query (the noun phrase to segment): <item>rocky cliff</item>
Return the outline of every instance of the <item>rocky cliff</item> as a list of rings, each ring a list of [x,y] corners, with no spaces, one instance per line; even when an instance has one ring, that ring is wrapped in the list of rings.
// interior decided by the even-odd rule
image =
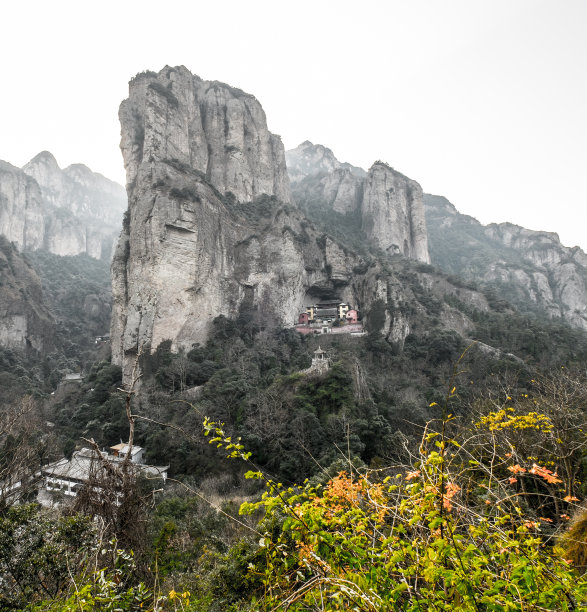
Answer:
[[[75,164],[61,171],[53,155],[43,151],[21,169],[0,161],[0,232],[22,250],[44,249],[59,255],[72,255],[86,253],[95,258],[110,258],[113,241],[120,231],[123,211],[126,207],[126,196],[121,186],[90,170],[85,165]]]
[[[122,365],[127,379],[139,350],[154,350],[163,340],[171,340],[173,350],[190,349],[194,343],[205,341],[213,319],[220,315],[272,325],[291,326],[307,305],[323,299],[337,297],[360,308],[367,318],[374,306],[385,311],[376,327],[390,342],[401,345],[410,330],[410,318],[399,307],[414,298],[386,264],[374,259],[365,260],[326,232],[319,231],[292,203],[283,149],[279,138],[268,131],[262,108],[254,97],[222,83],[201,80],[183,67],[165,68],[159,72],[140,73],[129,83],[129,98],[120,105],[121,148],[127,173],[129,210],[112,265],[114,307],[111,331],[113,360]],[[394,239],[401,252],[418,231],[425,238],[422,220],[414,210],[418,205],[417,184],[378,163],[366,179],[359,170],[335,162],[332,172],[364,181],[370,191],[364,219],[375,216],[375,200],[393,208],[397,199],[403,207],[389,223],[403,223],[409,232]],[[408,254],[426,261],[427,251],[409,245]],[[364,202],[361,188],[350,196]],[[330,161],[325,148],[321,159],[328,165]],[[390,192],[379,197],[381,188]]]
[[[4,237],[0,235],[0,346],[19,349],[33,349],[47,352],[52,348],[55,330],[55,323],[51,314],[43,302],[40,280],[30,264],[20,255],[14,246]]]
[[[427,232],[423,204],[423,193],[419,184],[397,172],[383,162],[376,162],[370,169],[363,188],[364,192],[361,207],[362,227],[368,237],[387,253],[398,253],[412,259],[426,263],[430,262],[427,243]]]
[[[164,341],[171,341],[172,350],[190,350],[195,343],[205,343],[214,318],[223,315],[257,327],[292,326],[307,305],[336,297],[360,309],[369,332],[383,337],[399,352],[408,336],[425,340],[430,329],[440,329],[470,338],[475,326],[467,310],[486,312],[492,309],[484,295],[454,284],[425,263],[428,258],[421,190],[417,184],[378,161],[367,174],[337,161],[329,150],[306,143],[299,159],[305,160],[293,189],[302,184],[308,197],[302,210],[293,204],[280,138],[268,132],[263,111],[256,98],[222,83],[205,81],[182,67],[166,67],[158,73],[148,72],[137,75],[129,84],[129,98],[120,105],[121,148],[127,173],[128,211],[112,264],[113,311],[111,333],[113,361],[123,367],[124,379],[128,381],[139,352],[153,350]],[[324,204],[324,193],[332,194],[324,211],[324,222],[316,223],[303,212]],[[328,172],[311,173],[315,159]],[[452,307],[444,297],[449,295],[461,310]],[[365,249],[361,235],[370,232]],[[321,188],[310,195],[310,186]]]
[[[145,345],[155,348],[163,340],[172,339],[174,350],[204,341],[212,320],[219,315],[236,317],[243,313],[262,318],[266,324],[292,325],[311,294],[327,294],[350,285],[344,254],[328,249],[325,241],[319,244],[303,216],[291,206],[291,196],[281,140],[267,130],[264,112],[254,97],[217,82],[206,82],[182,67],[166,68],[160,72],[140,74],[130,82],[129,98],[121,104],[122,150],[128,181],[129,215],[114,258],[112,268],[114,308],[111,333],[114,361],[128,368],[138,350]]]
[[[121,146],[129,185],[142,178],[138,173],[146,164],[172,160],[199,172],[222,194],[230,192],[237,201],[251,201],[262,194],[274,195],[283,202],[290,202],[291,198],[281,139],[268,131],[264,112],[258,101],[252,96],[222,83],[202,80],[183,67],[171,68],[167,67],[159,73],[143,73],[131,81],[129,88],[129,98],[121,104],[119,115],[122,127]]]
[[[425,263],[429,262],[426,224],[423,205],[423,193],[419,184],[380,161],[373,164],[368,173],[349,164],[339,162],[329,148],[306,141],[293,150],[287,152],[286,156],[294,198],[307,213],[314,209],[329,209],[346,216],[357,219],[365,238],[388,254],[399,254]]]
[[[43,247],[45,230],[44,208],[40,188],[37,182],[18,168],[6,162],[0,161],[0,234],[6,237],[8,241],[14,242],[20,250],[34,250]]]
[[[424,199],[429,231],[429,240],[432,263],[449,273],[459,275],[466,279],[489,284],[497,287],[501,295],[524,310],[536,310],[554,318],[561,318],[575,327],[587,329],[587,255],[578,247],[569,248],[562,245],[556,233],[532,231],[510,223],[492,224],[484,226],[472,217],[460,214],[445,197],[425,195]]]

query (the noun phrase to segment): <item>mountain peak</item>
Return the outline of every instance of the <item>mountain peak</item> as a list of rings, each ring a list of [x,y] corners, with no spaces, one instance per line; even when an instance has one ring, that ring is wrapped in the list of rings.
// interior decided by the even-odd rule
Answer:
[[[45,150],[46,151],[42,151],[32,158],[23,168],[26,173],[26,168],[35,165],[43,165],[48,166],[57,170],[61,170],[54,155],[50,152]]]
[[[340,162],[336,157],[331,149],[321,144],[314,144],[307,139],[294,149],[286,151],[286,161],[291,182],[294,183],[300,181],[309,176],[328,173],[341,169],[346,169],[356,176],[361,177],[366,176],[366,172],[361,168],[357,167],[345,162]]]

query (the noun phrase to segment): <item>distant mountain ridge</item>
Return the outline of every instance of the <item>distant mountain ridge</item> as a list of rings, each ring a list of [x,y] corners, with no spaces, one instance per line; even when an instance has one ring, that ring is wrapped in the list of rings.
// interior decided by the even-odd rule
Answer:
[[[127,203],[125,189],[116,183],[80,164],[74,164],[62,170],[51,153],[44,151],[36,156],[21,169],[0,160],[0,232],[22,251],[42,249],[58,255],[74,255],[85,253],[97,259],[111,257],[112,245],[122,226],[122,218]]]
[[[364,178],[368,173],[363,169],[345,162],[340,162],[335,156],[331,149],[319,144],[315,145],[307,140],[294,149],[285,152],[289,175],[291,183],[297,183],[312,174],[327,173],[337,170],[348,170],[355,176]]]
[[[460,276],[466,280],[489,284],[498,288],[502,296],[510,301],[523,311],[533,310],[545,312],[550,318],[560,318],[575,327],[587,330],[587,255],[578,247],[569,248],[562,245],[556,233],[529,230],[511,223],[493,223],[485,226],[472,217],[461,214],[445,197],[425,194],[424,201],[428,230],[431,263],[448,273]]]
[[[556,233],[529,230],[510,223],[483,225],[473,218],[462,214],[443,196],[422,194],[422,205],[425,212],[425,229],[430,263],[445,272],[496,290],[500,297],[509,301],[523,312],[534,311],[555,319],[559,318],[577,328],[587,330],[587,255],[578,247],[569,248],[562,245]],[[402,202],[404,208],[420,185],[379,161],[367,172],[350,164],[341,164],[329,148],[306,141],[293,150],[285,151],[294,200],[313,220],[325,227],[344,227],[347,236],[357,236],[352,246],[374,240],[369,234],[370,221],[365,219],[365,203],[392,197]],[[380,215],[389,207],[378,205],[373,225],[379,237],[376,241],[381,247],[389,237],[404,233],[409,225],[409,216],[402,218]],[[366,191],[373,191],[373,183],[377,184],[374,197],[366,197]]]
[[[418,183],[400,173],[382,161],[376,161],[368,171],[337,160],[332,151],[326,147],[306,141],[294,149],[286,152],[286,161],[294,199],[305,212],[310,214],[317,209],[330,209],[336,213],[356,218],[357,226],[363,233],[365,238],[388,254],[399,254],[425,263],[429,262],[426,227],[423,206],[423,191]]]

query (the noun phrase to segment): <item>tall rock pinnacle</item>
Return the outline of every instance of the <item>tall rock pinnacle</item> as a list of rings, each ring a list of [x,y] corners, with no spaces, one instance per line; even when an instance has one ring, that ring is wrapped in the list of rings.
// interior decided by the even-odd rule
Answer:
[[[238,201],[250,201],[262,194],[273,195],[283,202],[290,202],[291,197],[281,138],[268,132],[265,114],[260,104],[253,96],[219,82],[204,81],[182,66],[174,68],[167,67],[158,73],[142,73],[130,82],[129,98],[122,103],[119,114],[122,127],[121,147],[127,172],[127,182],[130,186],[136,179],[140,169],[146,165],[167,160],[174,160],[204,174],[207,180],[221,193],[232,192]]]
[[[264,112],[254,97],[221,83],[204,81],[184,68],[165,68],[158,73],[142,73],[130,82],[128,99],[119,107],[122,130],[121,148],[128,178],[129,211],[112,264],[113,294],[113,313],[111,329],[113,360],[121,365],[127,379],[137,352],[149,346],[153,351],[163,340],[171,340],[173,350],[188,349],[196,342],[205,342],[212,320],[219,315],[235,317],[246,312],[262,318],[263,324],[292,325],[312,295],[335,295],[353,301],[350,292],[352,262],[316,234],[292,203],[283,147],[279,138],[268,131]]]
[[[256,322],[260,327],[293,326],[308,304],[335,299],[355,305],[367,319],[374,304],[383,312],[380,331],[392,344],[401,345],[410,328],[396,306],[403,301],[402,290],[377,261],[367,265],[364,259],[321,231],[293,204],[282,141],[268,131],[264,112],[255,98],[229,86],[200,79],[183,67],[165,68],[159,72],[140,73],[129,84],[129,98],[120,104],[121,148],[127,173],[128,211],[112,264],[113,311],[111,328],[112,360],[123,367],[123,377],[128,382],[139,352],[155,350],[162,341],[171,341],[172,350],[188,350],[196,343],[205,343],[214,319],[220,315]],[[427,262],[426,235],[416,211],[422,200],[419,185],[379,163],[369,172],[333,161],[332,153],[324,147],[317,157],[335,176],[327,181],[335,210],[354,213],[363,203],[363,181],[368,192],[362,222],[372,226],[371,238],[393,255],[399,250],[408,256]],[[379,236],[380,224],[389,229],[395,222],[402,224],[395,234]],[[401,209],[378,213],[375,198],[382,205]],[[303,162],[313,146],[307,142],[300,158]]]
[[[376,162],[371,168],[365,181],[361,210],[363,229],[368,237],[385,251],[399,253],[409,258],[428,263],[430,262],[427,243],[427,234],[424,210],[422,189],[418,183],[397,172],[385,163]]]

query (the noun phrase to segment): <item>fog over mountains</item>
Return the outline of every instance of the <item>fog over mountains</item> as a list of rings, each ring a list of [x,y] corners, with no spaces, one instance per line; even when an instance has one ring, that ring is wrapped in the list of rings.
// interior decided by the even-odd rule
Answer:
[[[279,137],[269,133],[263,108],[253,96],[216,81],[204,81],[183,67],[167,67],[159,72],[142,72],[131,81],[129,98],[121,104],[122,150],[128,181],[128,211],[122,224],[127,198],[122,187],[78,163],[61,170],[51,152],[41,152],[21,169],[0,161],[0,232],[5,238],[5,260],[17,263],[20,251],[44,250],[59,256],[85,254],[108,263],[118,242],[112,268],[114,299],[112,327],[114,361],[129,362],[142,345],[155,346],[169,338],[176,349],[205,341],[211,321],[220,314],[233,318],[247,310],[271,325],[291,326],[308,302],[335,297],[360,307],[367,321],[374,304],[382,301],[387,311],[380,331],[389,341],[401,346],[414,327],[399,305],[412,299],[380,257],[403,256],[482,287],[489,287],[522,311],[541,313],[587,330],[587,256],[580,249],[563,247],[555,233],[535,232],[507,223],[485,226],[458,212],[446,198],[424,194],[419,184],[381,161],[375,161],[368,171],[338,160],[328,147],[307,141],[285,153]],[[51,316],[43,303],[41,287],[29,265],[3,266],[2,344],[9,346],[44,346],[42,327],[51,328]],[[451,305],[443,305],[445,324],[465,335],[470,327]],[[104,298],[92,297],[98,308],[103,322]]]
[[[112,244],[120,230],[123,212],[127,207],[125,189],[101,175],[93,172],[83,164],[74,164],[62,170],[51,153],[44,151],[37,155],[21,169],[0,160],[0,233],[22,250],[34,251],[41,248],[57,255],[76,255],[84,252],[92,257],[110,259],[112,252]]]

